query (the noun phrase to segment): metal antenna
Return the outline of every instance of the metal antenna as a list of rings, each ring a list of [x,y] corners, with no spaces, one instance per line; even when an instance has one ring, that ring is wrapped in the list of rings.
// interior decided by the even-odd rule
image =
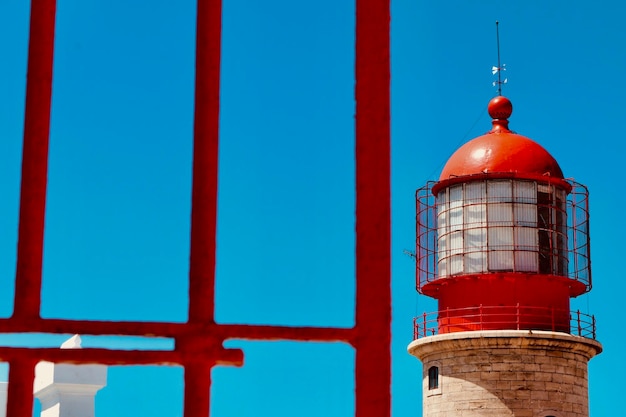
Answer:
[[[501,76],[501,72],[506,70],[506,64],[501,65],[500,53],[499,30],[499,23],[500,22],[496,21],[496,28],[497,50],[497,60],[498,58],[497,66],[492,67],[492,74],[498,74],[498,80],[493,82],[494,87],[497,83],[498,91],[498,95],[501,96],[502,94],[502,84],[507,84],[508,78],[502,81]]]

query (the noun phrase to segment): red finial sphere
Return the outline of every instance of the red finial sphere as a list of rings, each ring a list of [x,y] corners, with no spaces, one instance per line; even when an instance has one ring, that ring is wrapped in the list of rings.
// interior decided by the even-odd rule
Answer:
[[[494,119],[507,119],[511,116],[513,108],[512,104],[510,100],[503,96],[497,96],[490,101],[488,105],[488,112],[490,116]]]

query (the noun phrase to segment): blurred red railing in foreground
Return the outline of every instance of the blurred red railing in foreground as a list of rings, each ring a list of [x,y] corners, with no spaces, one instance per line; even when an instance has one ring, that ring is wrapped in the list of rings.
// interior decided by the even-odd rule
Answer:
[[[596,330],[595,317],[580,312],[546,308],[521,306],[486,306],[482,306],[457,309],[449,309],[435,312],[425,313],[420,317],[414,318],[414,339],[441,334],[465,331],[498,330],[538,330],[563,332],[578,336],[594,339],[596,338]],[[569,322],[569,328],[563,328],[560,324],[564,316],[568,316],[565,322]]]
[[[215,246],[219,129],[221,34],[221,0],[197,0],[197,7],[193,170],[188,321],[184,323],[150,322],[115,322],[42,319],[40,315],[49,133],[52,91],[56,0],[31,0],[31,10],[18,244],[14,312],[10,318],[0,320],[0,333],[39,332],[63,334],[122,335],[175,338],[174,351],[129,351],[98,349],[72,349],[20,348],[0,345],[0,361],[10,362],[7,415],[11,417],[32,417],[34,368],[38,360],[73,363],[182,365],[185,369],[184,417],[208,417],[210,408],[211,368],[221,365],[240,366],[244,363],[242,350],[223,348],[223,342],[229,339],[306,341],[347,343],[355,349],[355,415],[359,417],[383,417],[391,415],[391,385],[390,186],[390,57],[389,50],[390,0],[356,0],[355,90],[356,104],[355,131],[356,189],[356,301],[355,324],[352,328],[296,327],[236,324],[224,326],[214,321]]]

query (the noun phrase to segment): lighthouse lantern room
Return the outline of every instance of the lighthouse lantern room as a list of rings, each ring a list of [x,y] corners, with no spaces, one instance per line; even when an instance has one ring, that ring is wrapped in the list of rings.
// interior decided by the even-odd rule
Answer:
[[[492,119],[492,129],[486,134],[471,140],[456,151],[445,165],[438,181],[430,183],[416,192],[416,261],[417,291],[438,300],[438,312],[417,317],[414,323],[414,342],[409,345],[409,352],[424,362],[424,416],[527,416],[588,417],[587,390],[587,361],[602,349],[595,339],[595,319],[579,312],[570,313],[570,300],[591,290],[588,194],[586,187],[566,178],[556,160],[539,144],[510,130],[508,124],[513,108],[510,100],[499,95],[489,102],[488,112]]]

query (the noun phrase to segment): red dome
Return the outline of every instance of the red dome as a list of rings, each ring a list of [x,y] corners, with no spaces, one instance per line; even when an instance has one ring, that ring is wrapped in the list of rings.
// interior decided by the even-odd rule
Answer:
[[[488,107],[489,113],[493,119],[493,127],[491,131],[470,141],[457,150],[448,161],[442,171],[439,181],[443,181],[464,176],[482,174],[507,174],[519,178],[537,179],[541,177],[549,177],[563,179],[563,173],[556,160],[541,146],[527,137],[513,133],[508,128],[508,118],[512,111],[511,101],[502,96],[498,96],[491,100]]]

